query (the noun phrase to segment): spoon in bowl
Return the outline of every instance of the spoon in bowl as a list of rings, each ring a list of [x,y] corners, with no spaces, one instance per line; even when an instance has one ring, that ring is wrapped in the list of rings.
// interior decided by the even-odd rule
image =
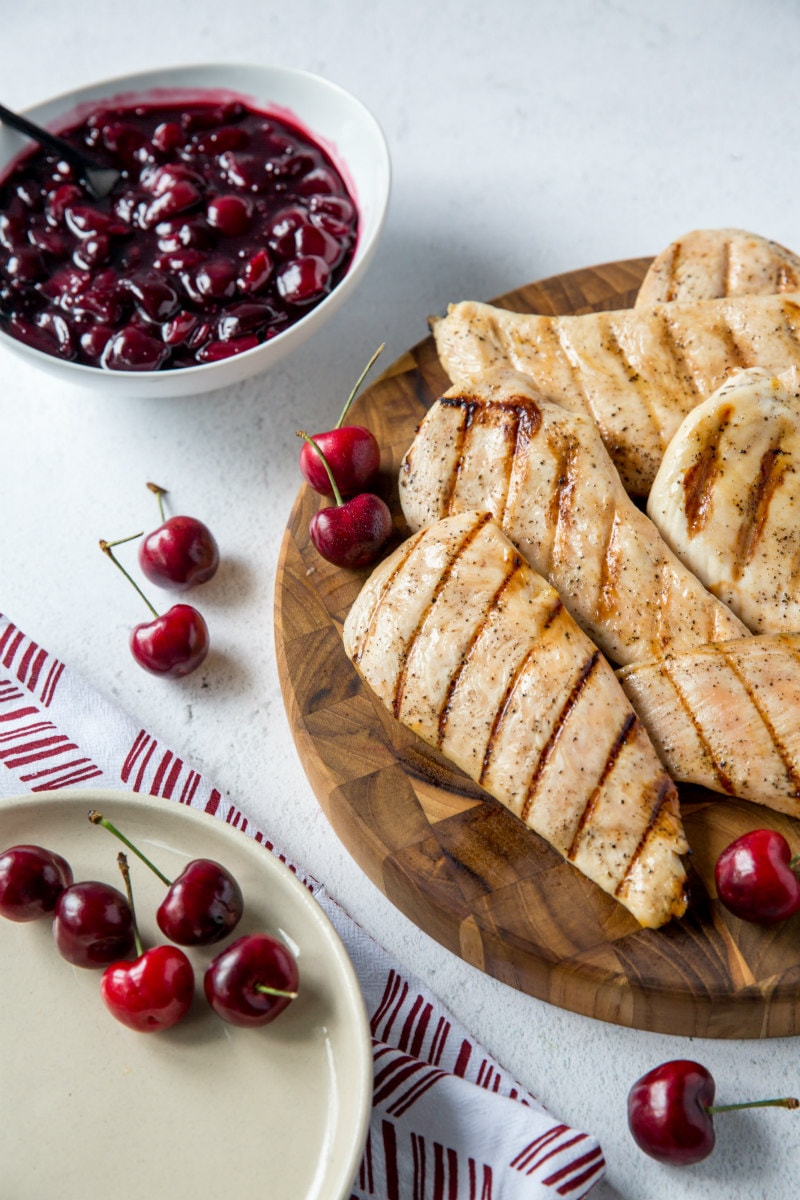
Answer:
[[[113,168],[104,168],[99,166],[88,157],[60,137],[37,125],[27,118],[8,109],[0,103],[0,121],[35,140],[44,146],[55,151],[74,166],[96,200],[108,195],[120,176],[120,172]]]

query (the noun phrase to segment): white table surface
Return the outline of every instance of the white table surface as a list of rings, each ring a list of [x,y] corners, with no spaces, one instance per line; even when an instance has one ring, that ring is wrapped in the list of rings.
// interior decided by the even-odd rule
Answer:
[[[308,786],[284,713],[273,649],[273,593],[280,540],[298,485],[296,427],[327,428],[372,349],[385,339],[384,366],[426,334],[425,317],[460,298],[487,299],[521,284],[565,270],[654,253],[691,228],[738,225],[800,249],[800,103],[800,8],[790,0],[650,0],[498,0],[489,6],[447,0],[363,4],[362,0],[137,0],[136,5],[2,1],[4,103],[19,108],[91,80],[173,63],[259,61],[313,70],[354,91],[376,114],[389,141],[394,171],[393,199],[382,243],[365,282],[319,336],[268,376],[204,397],[173,401],[107,400],[54,381],[3,350],[0,354],[0,610],[202,770],[333,894],[382,943],[419,973],[497,1058],[561,1118],[600,1136],[608,1162],[607,1179],[592,1193],[598,1200],[779,1199],[796,1196],[800,1117],[770,1109],[720,1117],[715,1155],[693,1169],[664,1168],[641,1154],[628,1135],[624,1106],[629,1086],[643,1071],[670,1057],[697,1057],[713,1071],[721,1102],[799,1091],[800,1040],[722,1042],[644,1034],[563,1012],[480,975],[423,935],[376,890],[337,841]],[[214,529],[224,557],[219,573],[196,597],[212,628],[213,649],[203,669],[181,682],[160,681],[137,668],[126,647],[129,628],[147,616],[137,597],[98,549],[98,538],[114,539],[158,521],[147,479],[168,486],[170,511],[197,514]]]

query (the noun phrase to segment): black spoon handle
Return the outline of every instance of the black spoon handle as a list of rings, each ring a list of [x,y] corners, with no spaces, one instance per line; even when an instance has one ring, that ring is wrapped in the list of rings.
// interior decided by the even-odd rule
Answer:
[[[82,167],[86,165],[86,161],[77,150],[61,138],[42,128],[21,115],[13,112],[0,103],[0,120],[37,141],[60,153],[70,161],[80,164]]]
[[[59,154],[76,168],[92,196],[99,200],[108,195],[119,178],[120,173],[117,169],[100,167],[84,154],[62,138],[37,125],[23,116],[12,111],[0,104],[0,121],[12,127]]]

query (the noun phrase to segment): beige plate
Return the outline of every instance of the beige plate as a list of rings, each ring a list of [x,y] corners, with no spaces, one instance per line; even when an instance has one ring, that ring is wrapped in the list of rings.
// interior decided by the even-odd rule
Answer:
[[[0,1192],[11,1200],[38,1200],[47,1195],[70,1200],[102,1195],[124,1200],[148,1196],[344,1200],[359,1166],[371,1107],[372,1069],[369,1029],[361,993],[349,958],[330,922],[297,878],[258,843],[217,819],[166,800],[98,789],[24,796],[0,802],[0,849],[25,841],[43,845],[66,856],[77,879],[98,878],[122,887],[116,861],[119,842],[86,819],[89,808],[98,807],[172,879],[189,859],[204,856],[223,862],[239,880],[245,896],[245,914],[236,933],[263,930],[282,937],[298,956],[300,995],[274,1024],[253,1030],[230,1027],[214,1016],[202,996],[202,971],[221,946],[189,951],[196,970],[196,996],[187,1018],[172,1031],[139,1035],[113,1020],[99,996],[100,972],[72,967],[54,949],[50,922],[0,922]],[[153,915],[165,888],[145,866],[129,854],[137,913],[145,945],[160,939]]]

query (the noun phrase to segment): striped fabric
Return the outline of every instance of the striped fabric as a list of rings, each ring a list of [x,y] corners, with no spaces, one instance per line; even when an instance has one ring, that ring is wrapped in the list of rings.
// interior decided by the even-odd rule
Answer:
[[[469,1036],[425,985],[403,969],[338,906],[322,885],[291,863],[286,863],[305,882],[338,931],[353,961],[371,1019],[374,1065],[373,1113],[363,1158],[350,1200],[535,1200],[561,1197],[576,1200],[586,1195],[604,1173],[604,1157],[596,1139],[556,1120]],[[173,751],[126,716],[24,634],[7,618],[0,614],[0,798],[30,792],[92,786],[120,788],[165,797],[210,812],[255,838],[286,862],[280,850],[214,787]]]

